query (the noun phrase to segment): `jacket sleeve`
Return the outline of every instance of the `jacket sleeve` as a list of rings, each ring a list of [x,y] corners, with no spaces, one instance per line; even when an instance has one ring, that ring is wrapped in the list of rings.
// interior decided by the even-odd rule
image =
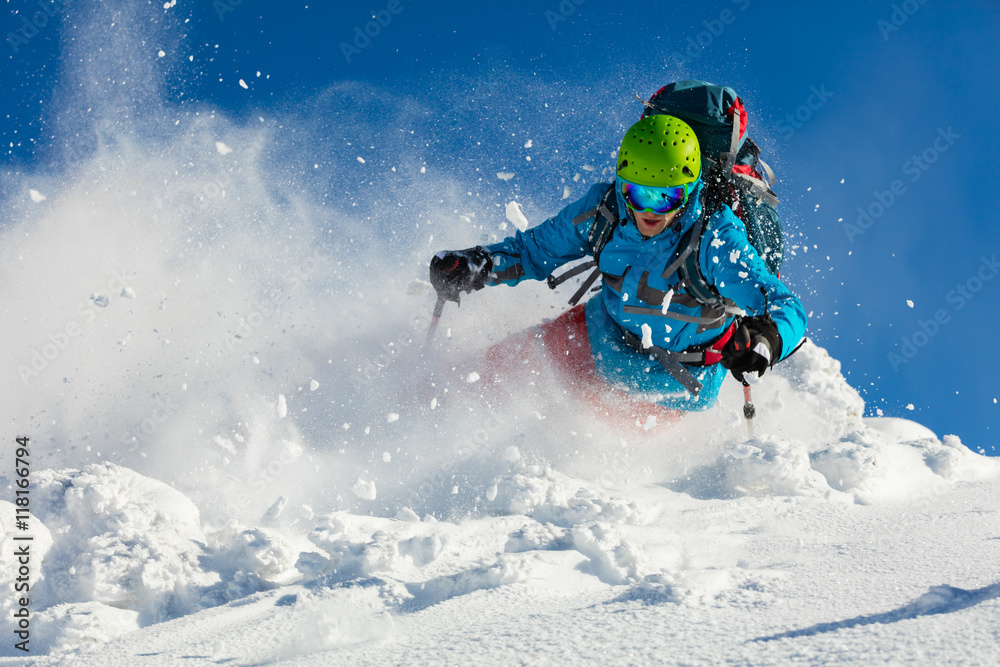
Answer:
[[[788,356],[798,345],[806,331],[807,317],[801,302],[778,277],[770,273],[763,260],[748,241],[744,225],[727,207],[715,214],[701,245],[701,263],[703,274],[710,283],[714,284],[720,294],[734,302],[751,316],[769,315],[775,323],[782,340],[782,350],[777,362]]]
[[[591,187],[584,197],[565,207],[557,214],[531,229],[520,231],[498,243],[485,246],[493,262],[493,272],[487,281],[488,285],[515,285],[525,279],[543,280],[557,268],[567,262],[582,258],[591,253],[587,237],[594,222],[593,217],[574,224],[574,219],[596,208],[610,184],[598,183]]]

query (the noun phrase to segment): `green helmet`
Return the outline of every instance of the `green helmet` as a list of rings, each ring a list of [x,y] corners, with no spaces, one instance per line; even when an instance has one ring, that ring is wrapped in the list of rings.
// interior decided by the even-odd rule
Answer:
[[[698,139],[690,126],[679,118],[667,115],[652,115],[642,119],[631,127],[624,136],[618,155],[617,175],[637,185],[663,187],[672,187],[696,182],[701,174],[701,154]]]

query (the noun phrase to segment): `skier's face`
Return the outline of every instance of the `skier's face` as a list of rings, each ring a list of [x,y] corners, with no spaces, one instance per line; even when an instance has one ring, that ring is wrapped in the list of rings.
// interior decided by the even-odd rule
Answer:
[[[678,209],[665,214],[661,214],[633,211],[636,226],[642,235],[646,237],[650,237],[655,236],[663,232],[675,219],[682,210]]]

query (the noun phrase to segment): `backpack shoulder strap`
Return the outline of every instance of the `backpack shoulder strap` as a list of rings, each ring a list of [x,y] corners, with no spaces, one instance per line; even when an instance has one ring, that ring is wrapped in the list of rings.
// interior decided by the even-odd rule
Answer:
[[[696,300],[705,305],[725,308],[730,305],[705,278],[701,270],[700,261],[701,244],[705,234],[705,230],[712,216],[722,208],[723,203],[720,197],[706,190],[703,212],[700,218],[681,240],[681,250],[675,264],[680,263],[678,268],[667,267],[670,273],[677,270],[685,287]]]
[[[613,182],[605,192],[597,207],[581,214],[572,220],[575,226],[594,218],[588,237],[588,243],[593,259],[577,266],[558,276],[550,275],[547,279],[547,283],[551,289],[556,289],[559,285],[593,267],[593,271],[570,300],[570,305],[576,305],[601,274],[598,265],[600,254],[609,241],[616,226],[619,222],[618,215],[618,204],[615,186]]]
[[[601,199],[599,204],[595,211],[596,218],[591,229],[588,239],[595,263],[599,262],[599,255],[610,239],[616,225],[620,222],[619,217],[617,195],[614,183],[612,183]]]
[[[693,238],[688,242],[694,247],[694,251],[687,255],[679,270],[681,278],[691,295],[702,304],[713,305],[717,304],[721,298],[703,276],[700,266],[700,255],[701,235],[697,239]]]

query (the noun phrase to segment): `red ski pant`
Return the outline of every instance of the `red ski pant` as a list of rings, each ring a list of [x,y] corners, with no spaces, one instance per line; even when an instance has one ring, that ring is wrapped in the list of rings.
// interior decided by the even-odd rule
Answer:
[[[569,396],[585,402],[615,427],[633,429],[647,425],[650,417],[655,417],[658,425],[672,424],[679,420],[684,413],[633,397],[603,381],[597,375],[586,326],[585,306],[581,303],[556,319],[513,335],[488,349],[484,358],[483,376],[489,382],[507,385],[516,390],[519,384],[551,371],[566,389]]]

